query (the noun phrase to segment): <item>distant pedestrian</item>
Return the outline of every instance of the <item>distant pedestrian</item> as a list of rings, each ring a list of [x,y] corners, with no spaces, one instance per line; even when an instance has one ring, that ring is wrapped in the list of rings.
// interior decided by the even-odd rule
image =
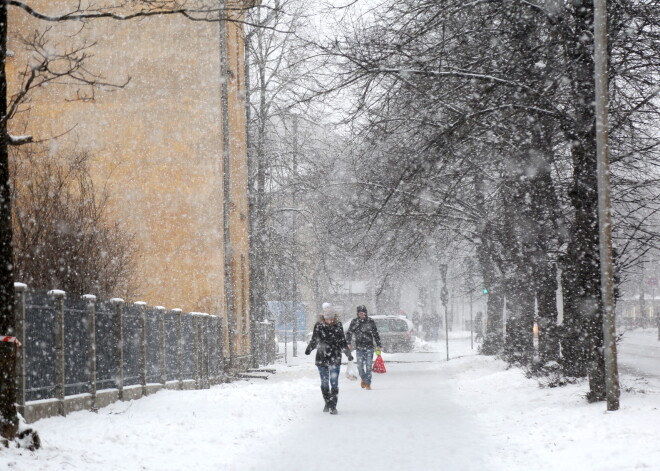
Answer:
[[[475,342],[482,342],[483,340],[483,313],[479,311],[479,312],[476,313],[474,325],[475,338]]]
[[[439,331],[441,323],[441,318],[438,312],[433,309],[430,316],[430,336],[432,341],[439,341]]]
[[[357,317],[352,320],[347,331],[346,338],[349,345],[349,349],[353,350],[353,336],[355,339],[355,343],[358,371],[362,380],[361,387],[367,390],[371,390],[373,357],[374,353],[374,344],[376,354],[380,356],[381,342],[380,337],[375,323],[372,319],[368,317],[366,306],[361,305],[357,307]]]
[[[425,341],[432,341],[432,337],[433,323],[432,314],[425,311],[422,315],[422,319],[421,321],[422,325],[423,337]]]
[[[416,335],[420,336],[421,321],[421,317],[419,312],[418,310],[414,310],[412,314],[412,321]]]
[[[324,304],[322,313],[314,327],[312,337],[305,351],[306,356],[310,354],[312,350],[317,349],[315,363],[319,371],[321,382],[321,389],[325,404],[323,412],[329,412],[333,415],[337,414],[338,391],[338,380],[341,366],[342,350],[346,355],[349,361],[353,359],[345,337],[342,325],[329,302]]]

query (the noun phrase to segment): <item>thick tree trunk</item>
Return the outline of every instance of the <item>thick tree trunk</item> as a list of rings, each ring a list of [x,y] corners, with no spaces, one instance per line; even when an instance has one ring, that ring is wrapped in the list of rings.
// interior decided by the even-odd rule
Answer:
[[[497,355],[501,353],[504,341],[503,337],[504,331],[503,319],[504,297],[496,285],[489,294],[487,304],[487,316],[484,340],[482,347],[481,353],[487,355]]]
[[[504,348],[504,357],[508,362],[523,365],[529,365],[533,358],[534,286],[531,269],[528,238],[532,230],[533,222],[529,220],[528,185],[528,179],[521,173],[515,172],[503,187],[510,189],[504,193],[504,211],[501,242],[503,247],[504,258],[507,262],[505,268],[505,292],[507,296],[507,307],[506,332]],[[520,169],[524,166],[525,158],[520,158],[518,164]]]
[[[501,275],[495,262],[493,249],[494,241],[493,229],[491,223],[486,220],[480,230],[478,237],[479,241],[476,245],[476,255],[480,266],[481,274],[484,285],[488,290],[488,294],[486,310],[486,322],[484,332],[484,339],[481,350],[482,355],[497,355],[501,353],[504,341],[503,337],[504,333],[503,316],[503,305],[504,299]],[[484,190],[484,175],[477,171],[474,177],[475,199],[475,208],[487,220],[488,214],[486,206]]]
[[[556,335],[557,310],[554,298],[556,283],[553,266],[548,253],[553,249],[554,217],[559,214],[550,171],[553,159],[552,140],[553,122],[544,115],[526,112],[512,117],[514,125],[507,141],[516,142],[507,153],[510,164],[506,172],[507,178],[502,190],[504,210],[501,241],[506,266],[508,317],[506,327],[505,358],[509,361],[531,366],[537,363],[533,341],[533,327],[536,314],[543,327],[544,360],[553,355],[556,359],[559,353],[558,342],[550,339]],[[540,68],[539,64],[553,65],[555,53],[544,39],[543,21],[534,10],[524,7],[514,8],[504,5],[502,13],[511,26],[500,31],[512,47],[511,53],[503,67],[510,67],[509,74],[521,83],[527,84],[527,90],[541,90],[546,87],[547,79],[544,67]],[[538,95],[521,90],[519,101],[533,110],[538,103]]]
[[[481,353],[488,355],[499,355],[502,351],[504,340],[503,307],[504,307],[504,287],[497,267],[493,260],[492,247],[492,230],[489,223],[486,223],[481,235],[481,241],[477,247],[477,256],[481,267],[484,284],[488,290],[488,295],[486,311],[487,316],[485,330],[484,341],[482,346]]]
[[[13,275],[13,261],[11,207],[9,179],[8,146],[8,139],[6,115],[7,105],[7,79],[4,65],[6,60],[7,24],[7,8],[5,4],[0,4],[0,52],[2,60],[2,65],[0,79],[0,109],[2,113],[0,132],[0,336],[13,336],[15,327]],[[16,345],[8,342],[0,342],[0,436],[9,439],[15,437],[18,429],[18,417],[15,405],[16,399]]]
[[[557,288],[557,267],[550,254],[558,251],[558,233],[561,226],[559,205],[551,175],[551,168],[553,160],[552,147],[548,130],[550,124],[542,120],[539,124],[539,128],[535,134],[539,155],[537,172],[531,186],[531,205],[532,217],[537,223],[534,238],[534,251],[531,258],[533,274],[535,295],[537,303],[538,345],[538,359],[540,367],[549,362],[558,361],[560,357],[557,300],[556,296]]]
[[[575,96],[575,136],[572,143],[573,181],[570,196],[575,213],[575,217],[570,233],[563,284],[565,290],[564,323],[566,332],[564,354],[566,371],[576,373],[587,371],[590,385],[589,400],[605,400],[602,316],[603,312],[600,297],[600,273],[597,187],[597,169],[595,135],[593,40],[593,1],[586,1],[574,9],[575,30],[568,45]]]

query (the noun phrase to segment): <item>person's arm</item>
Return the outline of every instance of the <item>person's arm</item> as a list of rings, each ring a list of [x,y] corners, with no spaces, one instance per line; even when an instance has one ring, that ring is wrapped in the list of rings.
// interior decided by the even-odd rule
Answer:
[[[348,344],[346,336],[344,334],[343,328],[341,323],[338,323],[338,329],[340,337],[339,339],[340,341],[340,345],[346,356],[349,361],[353,361],[353,357],[351,353],[350,345]]]
[[[318,341],[318,324],[314,326],[313,334],[311,339],[305,351],[305,354],[308,355],[317,347]]]
[[[372,335],[378,349],[381,349],[381,341],[377,328],[376,324],[372,319]]]
[[[346,333],[345,339],[349,349],[351,349],[351,343],[352,337],[354,332],[355,324],[354,320],[352,320]],[[343,333],[343,328],[342,331]]]

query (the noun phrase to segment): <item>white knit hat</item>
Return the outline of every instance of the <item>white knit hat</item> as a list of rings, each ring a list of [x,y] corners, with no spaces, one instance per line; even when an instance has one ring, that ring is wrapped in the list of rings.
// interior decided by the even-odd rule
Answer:
[[[329,310],[333,307],[332,306],[331,303],[327,302],[325,302],[322,304],[322,308],[324,311]]]

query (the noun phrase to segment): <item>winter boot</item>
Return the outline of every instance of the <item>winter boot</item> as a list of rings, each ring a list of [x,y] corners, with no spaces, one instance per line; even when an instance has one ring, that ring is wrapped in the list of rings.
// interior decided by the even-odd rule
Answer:
[[[330,409],[330,390],[328,389],[321,388],[322,394],[325,402],[325,406],[324,407],[323,412],[328,412]]]
[[[362,380],[360,385],[362,386],[360,387],[364,389],[366,387],[366,383]]]
[[[336,408],[338,400],[338,390],[333,388],[330,393],[329,407],[329,411],[331,415],[335,415],[337,414],[337,410]]]
[[[371,386],[370,384],[366,384],[366,382],[364,388],[367,390],[371,390]]]

